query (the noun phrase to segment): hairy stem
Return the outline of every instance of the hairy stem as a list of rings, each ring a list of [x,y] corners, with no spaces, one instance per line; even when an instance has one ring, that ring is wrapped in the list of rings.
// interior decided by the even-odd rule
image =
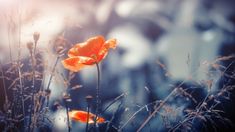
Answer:
[[[96,130],[96,125],[99,112],[99,107],[100,101],[99,97],[100,98],[99,96],[100,92],[100,72],[99,65],[100,64],[96,63],[97,73],[97,80],[96,95],[96,111],[95,116],[94,127]]]

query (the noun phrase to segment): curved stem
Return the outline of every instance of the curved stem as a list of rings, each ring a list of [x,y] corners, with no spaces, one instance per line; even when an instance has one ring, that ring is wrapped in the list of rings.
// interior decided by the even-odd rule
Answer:
[[[53,76],[53,75],[55,71],[56,66],[59,60],[60,56],[58,55],[56,59],[56,61],[53,67],[52,72],[50,76],[48,84],[46,90],[49,91],[50,90],[50,86]],[[50,106],[49,105],[49,94],[47,97],[46,107]]]
[[[147,107],[154,104],[159,103],[162,101],[156,100],[152,102],[141,107],[133,114],[131,115],[133,116],[129,117],[127,121],[120,127],[118,131],[122,131],[127,124],[132,120],[133,120],[135,116]]]
[[[94,123],[94,127],[96,130],[96,124],[99,112],[99,107],[100,101],[99,97],[100,98],[99,96],[100,92],[100,72],[99,65],[100,64],[96,63],[97,73],[97,80],[96,95],[96,110]]]
[[[120,95],[113,100],[104,110],[99,113],[101,114],[103,113],[106,112],[107,108],[108,109],[115,103],[120,99],[126,95],[126,93],[124,93]]]

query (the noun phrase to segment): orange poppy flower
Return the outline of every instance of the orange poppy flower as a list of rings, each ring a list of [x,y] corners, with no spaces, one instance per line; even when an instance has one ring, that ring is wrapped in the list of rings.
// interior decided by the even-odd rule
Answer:
[[[87,123],[87,116],[89,119],[88,122],[89,124],[94,123],[95,114],[89,113],[89,117],[88,116],[88,112],[79,110],[73,110],[69,112],[69,116],[72,120],[77,121],[84,123]],[[101,117],[98,117],[97,119],[97,123],[104,123],[105,121],[105,119]]]
[[[108,50],[111,48],[115,49],[116,47],[116,39],[110,39],[106,41],[105,40],[103,36],[97,36],[89,39],[85,42],[74,45],[68,52],[68,56],[70,57],[62,61],[63,66],[67,69],[72,70],[70,71],[76,72],[83,68],[84,67],[90,65],[94,65],[92,64],[98,63],[104,59],[108,53]]]

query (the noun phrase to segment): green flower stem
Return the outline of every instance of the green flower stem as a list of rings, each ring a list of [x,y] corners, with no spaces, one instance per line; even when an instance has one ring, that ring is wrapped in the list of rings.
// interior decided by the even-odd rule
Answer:
[[[100,92],[100,70],[99,65],[100,64],[96,63],[97,73],[97,80],[96,95],[96,110],[95,114],[94,127],[96,130],[96,125],[99,112],[99,107],[100,101],[99,97],[100,98],[99,96]]]

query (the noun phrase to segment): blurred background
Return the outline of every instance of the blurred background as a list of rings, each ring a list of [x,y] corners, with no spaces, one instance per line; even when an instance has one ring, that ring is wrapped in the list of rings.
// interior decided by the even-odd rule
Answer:
[[[117,126],[123,123],[136,111],[142,106],[157,99],[164,99],[173,89],[175,85],[185,81],[184,87],[190,88],[199,87],[195,82],[205,81],[209,79],[213,81],[212,91],[218,90],[225,84],[234,84],[234,81],[226,82],[226,77],[221,80],[221,75],[216,74],[209,76],[205,73],[209,70],[205,65],[218,57],[230,55],[235,53],[235,4],[234,0],[131,0],[53,0],[49,1],[43,0],[0,0],[0,56],[2,64],[7,63],[12,59],[16,60],[18,55],[16,46],[20,37],[21,49],[21,58],[27,58],[28,52],[25,44],[32,39],[32,35],[35,31],[40,33],[40,37],[38,46],[40,50],[46,50],[42,58],[49,67],[53,65],[56,57],[53,50],[53,41],[59,36],[63,36],[68,44],[67,48],[77,43],[85,41],[89,38],[98,35],[102,35],[107,39],[112,38],[116,38],[118,42],[116,50],[110,50],[109,54],[104,61],[100,63],[102,75],[101,76],[101,100],[103,108],[116,97],[124,93],[127,94],[121,102],[123,107],[117,113],[114,123]],[[86,105],[85,97],[88,95],[95,97],[96,79],[96,66],[86,68],[78,72],[67,87],[60,81],[61,77],[54,77],[52,85],[52,93],[51,108],[54,102],[60,102],[62,95],[66,90],[70,93],[72,100],[69,104],[70,109],[77,109],[86,110]],[[64,109],[52,112],[55,118],[56,126],[58,130],[66,130],[66,124],[63,119],[65,116]],[[141,124],[148,114],[149,110],[146,110],[124,129],[128,131],[134,131]],[[224,104],[225,115],[234,122],[235,116],[233,110],[235,106],[234,101],[232,96],[229,103]],[[177,110],[179,115],[183,114],[182,110],[187,106],[192,105],[189,101],[176,101],[172,103],[172,108]],[[157,118],[145,131],[164,131],[164,125],[160,125],[162,122]],[[113,114],[119,106],[119,103],[115,103],[103,116],[107,119],[111,118]],[[68,76],[69,72],[59,63],[56,71],[64,76]],[[73,131],[84,129],[84,125],[73,122]],[[202,88],[201,91],[195,92],[196,97],[200,99],[204,95],[207,90]],[[83,85],[77,90],[68,90],[77,85]],[[224,66],[231,64],[231,61],[225,61]],[[228,70],[234,71],[234,63]],[[47,79],[50,73],[45,73],[44,76]],[[223,130],[223,126],[219,126],[219,130]],[[12,57],[9,56],[9,52],[12,52]],[[11,47],[11,51],[9,49],[9,42]]]

